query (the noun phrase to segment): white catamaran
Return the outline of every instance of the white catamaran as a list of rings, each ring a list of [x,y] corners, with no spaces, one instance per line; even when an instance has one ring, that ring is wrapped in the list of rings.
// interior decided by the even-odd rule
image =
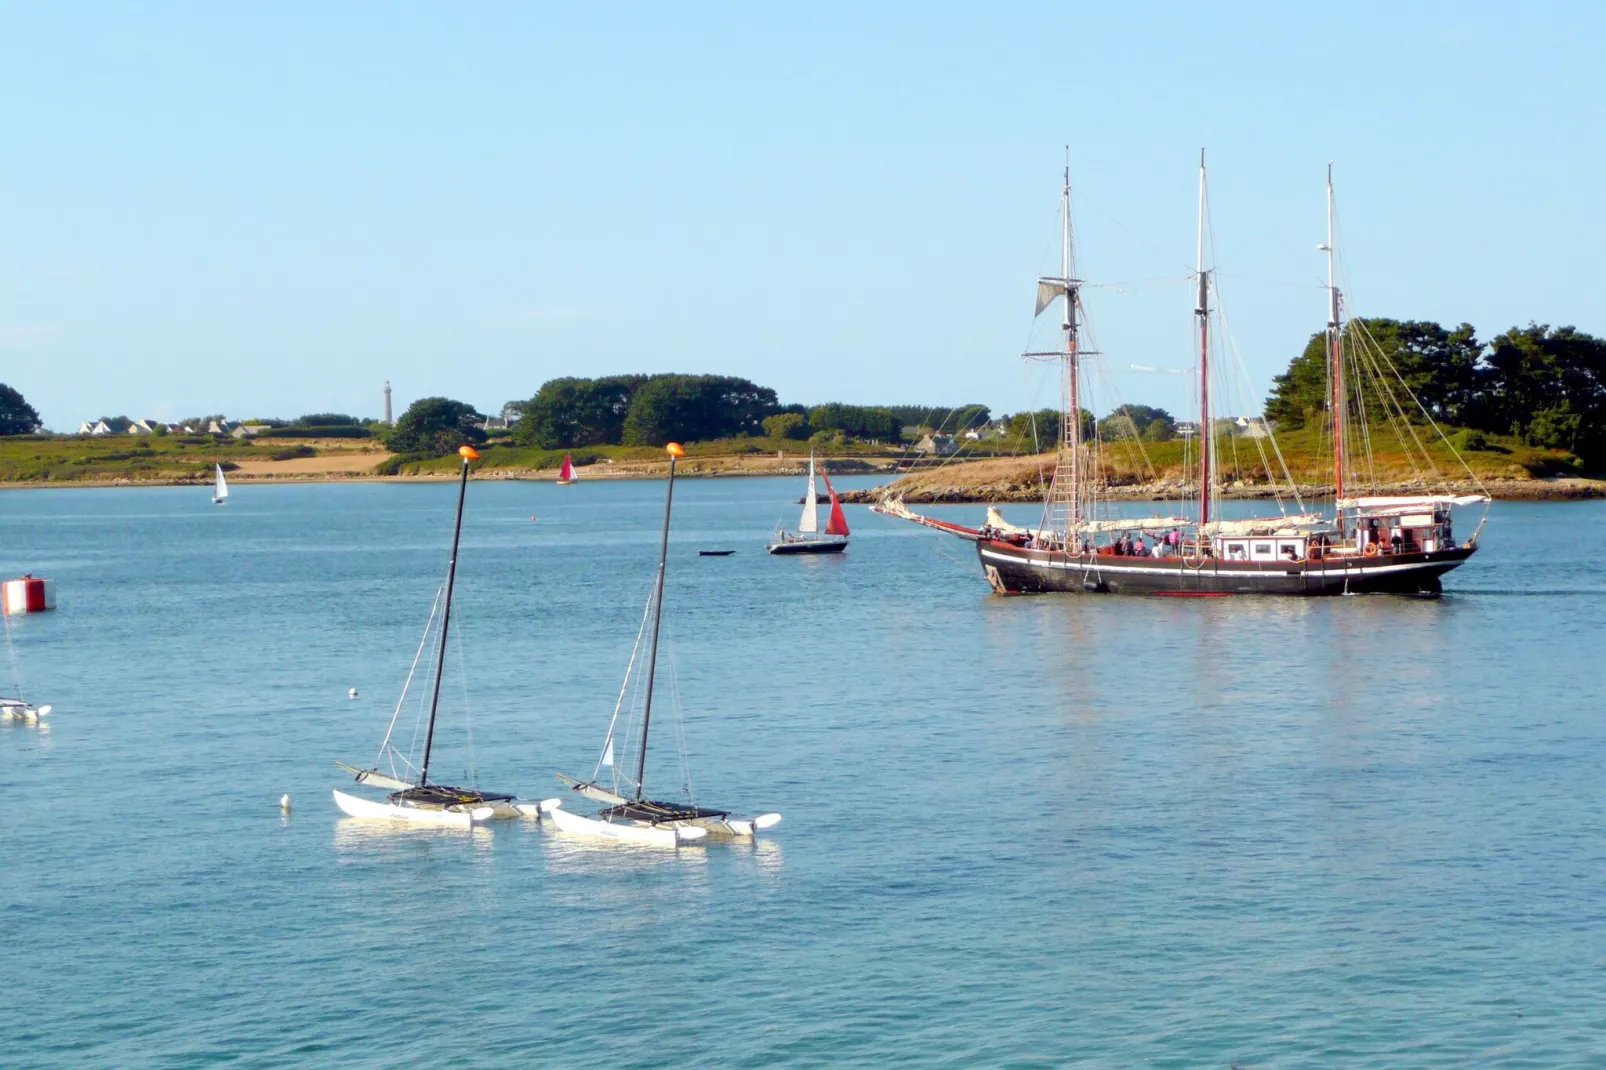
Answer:
[[[359,784],[390,792],[381,801],[335,790],[332,795],[338,808],[351,817],[464,828],[495,818],[539,817],[539,807],[518,803],[514,796],[431,783],[429,773],[446,655],[463,511],[470,462],[480,456],[470,445],[459,448],[463,461],[451,554],[444,587],[438,592],[420,645],[374,765],[365,769],[337,762]],[[422,760],[416,767],[391,741],[414,674],[434,626],[437,610],[440,620],[437,653]]]
[[[583,780],[559,774],[559,780],[581,795],[605,806],[592,816],[563,809],[563,799],[547,799],[540,808],[559,830],[617,842],[672,846],[711,837],[725,839],[749,837],[780,822],[781,814],[769,813],[753,817],[738,817],[727,811],[701,808],[690,802],[667,802],[646,798],[644,783],[653,704],[676,461],[685,453],[678,443],[669,443],[670,467],[658,570],[598,763],[589,779]],[[615,741],[631,686],[642,637],[650,632],[644,689],[645,695],[635,749],[635,769],[633,778],[615,766]],[[607,769],[608,784],[601,783]]]
[[[215,485],[212,500],[214,504],[221,505],[225,504],[229,495],[229,490],[222,467],[219,463],[215,468]]]

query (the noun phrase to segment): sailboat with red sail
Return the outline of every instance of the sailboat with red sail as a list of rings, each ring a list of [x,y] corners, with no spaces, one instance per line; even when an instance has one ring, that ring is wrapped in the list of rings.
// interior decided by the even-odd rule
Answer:
[[[571,455],[566,454],[559,471],[557,486],[563,486],[572,485],[578,482]]]
[[[839,500],[824,469],[820,469],[830,500],[830,510],[823,536],[819,534],[815,460],[811,452],[809,463],[809,476],[802,512],[796,533],[781,528],[777,531],[774,542],[765,547],[770,554],[803,554],[840,553],[845,549],[850,532]]]

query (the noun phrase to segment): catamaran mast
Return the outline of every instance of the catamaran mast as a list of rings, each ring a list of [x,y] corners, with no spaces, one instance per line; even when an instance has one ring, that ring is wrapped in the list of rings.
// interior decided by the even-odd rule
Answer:
[[[1206,191],[1205,153],[1202,148],[1199,178],[1199,205],[1196,268],[1198,287],[1196,314],[1198,320],[1200,352],[1200,493],[1199,506],[1200,540],[1204,539],[1204,527],[1210,519],[1211,483],[1212,479],[1211,460],[1213,438],[1209,398],[1209,309],[1208,302],[1209,274],[1203,267],[1205,231]]]
[[[644,792],[644,775],[659,639],[665,580],[668,541],[676,464],[677,459],[685,453],[678,443],[670,442],[666,448],[670,458],[670,465],[659,563],[654,596],[654,613],[639,754],[636,772],[636,800],[641,802]]]
[[[1335,491],[1335,517],[1337,513],[1337,501],[1344,499],[1344,451],[1346,431],[1346,395],[1341,343],[1340,294],[1335,282],[1334,266],[1333,204],[1332,163],[1328,165],[1326,192],[1327,202],[1327,240],[1321,248],[1325,251],[1327,260],[1329,309],[1327,331],[1332,391],[1331,405],[1333,420]]]
[[[440,639],[426,740],[418,787],[425,787],[428,783],[428,772],[445,663],[453,592],[467,482],[471,460],[480,456],[472,446],[464,445],[458,451],[463,460],[454,530],[443,609]]]

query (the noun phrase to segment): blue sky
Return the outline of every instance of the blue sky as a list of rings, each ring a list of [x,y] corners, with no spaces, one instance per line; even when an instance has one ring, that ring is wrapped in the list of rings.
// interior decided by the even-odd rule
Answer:
[[[1095,332],[1115,399],[1188,408],[1189,380],[1130,368],[1188,366],[1197,151],[1209,149],[1214,241],[1232,337],[1259,391],[1322,323],[1323,170],[1333,160],[1352,303],[1358,313],[1472,322],[1484,337],[1530,319],[1606,334],[1602,301],[1603,67],[1595,54],[1606,20],[1595,5],[1392,4],[1360,5],[804,4],[62,4],[4,3],[0,53],[0,380],[19,387],[56,429],[102,414],[284,416],[330,409],[377,416],[381,381],[391,379],[399,403],[443,393],[491,410],[555,375],[684,370],[747,376],[801,402],[989,403],[997,412],[1055,403],[1051,382],[1017,354],[1053,342],[1052,317],[1030,321],[1034,275],[1057,266],[1056,198],[1069,145],[1081,260]]]

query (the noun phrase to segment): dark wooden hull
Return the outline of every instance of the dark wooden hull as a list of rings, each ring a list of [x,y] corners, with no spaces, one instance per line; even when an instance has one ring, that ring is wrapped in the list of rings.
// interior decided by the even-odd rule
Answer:
[[[838,539],[826,539],[794,540],[775,543],[767,547],[768,553],[778,555],[840,553],[846,548],[847,542],[846,538]]]
[[[1312,596],[1375,593],[1434,595],[1440,592],[1440,576],[1468,560],[1475,547],[1363,557],[1328,557],[1317,561],[1251,562],[1218,559],[1144,558],[1029,550],[1009,543],[983,539],[977,542],[978,555],[988,581],[1001,593],[1081,592],[1189,596],[1254,594]]]

